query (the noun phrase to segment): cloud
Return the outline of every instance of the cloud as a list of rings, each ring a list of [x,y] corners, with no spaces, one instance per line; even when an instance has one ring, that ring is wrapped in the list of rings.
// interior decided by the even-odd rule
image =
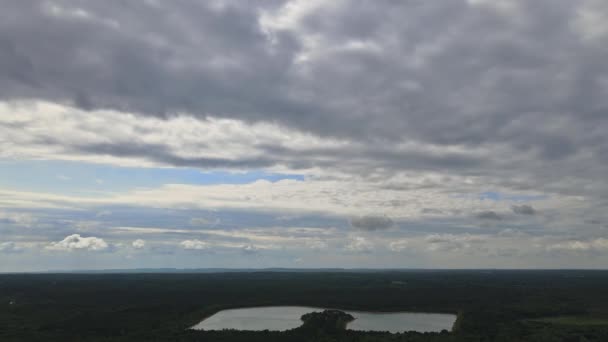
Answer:
[[[211,117],[202,120],[181,116],[164,119],[135,116],[131,113],[104,110],[89,112],[58,104],[46,102],[7,104],[0,102],[0,120],[0,132],[5,137],[0,140],[0,145],[7,148],[0,155],[7,157],[65,159],[95,162],[101,162],[123,166],[170,166],[215,169],[271,168],[281,165],[297,170],[319,167],[356,171],[367,167],[365,161],[392,169],[403,167],[403,158],[407,159],[408,168],[423,170],[440,166],[456,168],[480,166],[482,156],[464,151],[441,151],[433,146],[414,143],[405,144],[396,150],[389,146],[366,144],[334,137],[321,137],[272,123],[261,123],[251,124],[242,120]],[[208,135],[200,136],[199,131],[208,131]]]
[[[63,251],[73,251],[77,250],[90,251],[102,251],[108,249],[109,245],[103,239],[95,237],[82,237],[78,234],[72,234],[72,235],[65,237],[62,241],[50,243],[46,248],[50,250]]]
[[[390,242],[389,246],[389,250],[393,251],[394,252],[400,252],[406,250],[409,246],[410,248],[410,241],[406,239],[398,239],[400,240]]]
[[[351,226],[357,229],[368,231],[384,230],[392,227],[395,223],[389,217],[385,216],[361,216],[357,217],[351,218],[350,222]]]
[[[192,240],[185,240],[180,243],[180,244],[183,249],[190,250],[204,250],[209,248],[209,244],[207,242],[196,239]]]
[[[34,0],[4,2],[0,16],[0,163],[36,160],[84,165],[100,164],[165,170],[182,169],[298,174],[298,180],[256,181],[246,184],[206,184],[199,175],[142,188],[90,193],[65,191],[78,177],[45,188],[17,182],[0,164],[0,177],[9,181],[0,190],[0,236],[27,245],[44,240],[60,247],[64,236],[86,230],[87,236],[108,236],[127,247],[144,232],[148,250],[221,246],[238,250],[247,244],[263,249],[332,253],[383,245],[372,256],[404,248],[429,253],[421,246],[456,251],[443,261],[470,265],[466,251],[482,247],[471,236],[482,235],[496,256],[515,247],[534,252],[554,243],[553,249],[590,249],[606,221],[608,158],[608,96],[607,3],[600,0],[541,0],[374,1],[216,1],[142,2],[132,3]],[[493,224],[512,215],[536,215],[535,220],[512,220],[508,228],[526,235],[504,234]],[[220,221],[195,221],[208,209],[226,212]],[[147,231],[104,229],[120,226],[151,227]],[[114,183],[109,173],[98,191]],[[281,222],[263,215],[295,217]],[[211,223],[218,226],[212,232],[202,229]],[[297,231],[295,225],[319,230]],[[112,215],[90,214],[110,210]]]
[[[602,222],[600,220],[596,219],[588,219],[584,220],[585,223],[593,225],[600,225]]]
[[[474,248],[478,248],[487,241],[486,237],[480,235],[462,234],[458,235],[452,234],[431,234],[424,239],[427,244],[430,251],[438,251],[459,252]]]
[[[493,211],[484,211],[479,213],[475,216],[479,219],[486,220],[493,220],[497,221],[502,220],[502,217],[495,212]]]
[[[190,219],[190,225],[197,226],[215,226],[217,225],[222,221],[218,218],[212,219],[206,218],[202,218],[198,217],[200,218],[194,218]]]
[[[0,253],[19,253],[23,252],[24,249],[20,246],[15,243],[16,242],[9,242],[11,241],[7,242],[0,243]]]
[[[132,247],[136,249],[142,249],[144,248],[146,244],[144,240],[141,239],[137,239],[132,242]]]
[[[511,208],[514,213],[522,215],[535,215],[536,213],[536,211],[532,206],[528,205],[512,205]]]
[[[306,244],[307,247],[315,251],[319,251],[327,249],[329,247],[327,243],[327,242],[320,240],[311,240],[313,241],[308,241]]]
[[[598,238],[596,239],[583,241],[579,240],[573,240],[556,243],[547,245],[546,248],[549,251],[556,251],[587,252],[591,251],[598,252],[603,252],[608,251],[608,239],[602,238]]]
[[[349,239],[348,243],[344,247],[346,251],[358,253],[371,253],[374,248],[374,244],[363,237],[359,236],[356,236]]]
[[[108,216],[112,215],[112,212],[108,210],[102,210],[98,212],[94,215],[97,217],[101,217]]]
[[[440,215],[444,213],[440,210],[431,208],[423,208],[420,210],[421,214],[432,215]]]
[[[419,4],[383,2],[373,5],[356,2],[304,5],[299,2],[250,2],[246,5],[228,2],[221,6],[190,1],[158,4],[142,3],[126,7],[66,0],[52,5],[39,0],[28,4],[14,2],[3,7],[1,82],[4,102],[29,100],[68,104],[99,117],[101,108],[129,117],[173,120],[181,113],[202,123],[211,118],[250,125],[276,123],[277,130],[344,142],[338,151],[313,145],[295,158],[285,158],[298,150],[264,140],[250,146],[267,153],[241,154],[236,158],[198,153],[187,154],[159,139],[143,141],[124,136],[130,144],[108,138],[68,145],[60,134],[53,153],[124,159],[134,158],[177,166],[242,168],[283,166],[286,160],[291,168],[340,166],[357,174],[367,174],[376,166],[389,172],[400,169],[467,171],[473,167],[499,179],[515,168],[543,187],[564,174],[574,175],[572,160],[595,164],[607,141],[603,136],[605,71],[603,46],[605,5],[596,1],[543,0],[532,2],[455,1]],[[544,169],[544,162],[560,163],[560,174],[549,177],[537,170]],[[606,170],[602,167],[585,169],[579,179],[596,178]],[[114,134],[144,134],[146,130],[116,130]],[[32,122],[5,123],[16,129]],[[232,136],[246,140],[252,135],[233,132]],[[541,127],[528,122],[553,122]],[[555,8],[550,14],[543,10],[548,4]],[[86,114],[77,117],[91,125]],[[206,36],[204,43],[194,37]],[[39,43],[52,40],[53,45]]]
[[[13,212],[4,212],[0,211],[0,224],[8,224],[26,227],[30,227],[38,221],[33,215],[29,213]]]
[[[256,246],[252,245],[244,245],[246,246],[242,246],[241,251],[245,254],[249,255],[253,254],[257,254],[260,250],[261,249]]]

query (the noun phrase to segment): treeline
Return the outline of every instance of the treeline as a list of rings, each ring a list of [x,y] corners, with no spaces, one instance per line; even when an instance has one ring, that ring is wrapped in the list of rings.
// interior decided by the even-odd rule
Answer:
[[[0,275],[0,341],[68,341],[77,340],[122,341],[153,340],[216,341],[520,341],[608,341],[606,326],[570,326],[533,322],[534,318],[568,315],[608,317],[608,272],[589,271],[409,271],[368,273],[289,273],[273,272],[198,274],[68,274]],[[187,330],[205,317],[225,308],[260,305],[296,305],[339,308],[349,310],[413,311],[459,313],[455,332],[394,334],[375,332],[338,331],[333,334],[317,334],[299,329],[286,332],[250,332],[234,331],[210,332]]]

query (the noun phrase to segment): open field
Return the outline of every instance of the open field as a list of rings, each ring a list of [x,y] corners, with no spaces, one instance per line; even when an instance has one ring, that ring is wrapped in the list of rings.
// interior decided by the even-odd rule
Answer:
[[[40,274],[0,275],[0,341],[46,340],[68,340],[130,341],[137,340],[227,341],[303,341],[323,339],[330,341],[364,340],[369,341],[563,341],[608,341],[608,326],[595,324],[549,324],[591,314],[600,317],[608,317],[608,271],[383,271],[379,272],[261,272],[178,274]],[[265,305],[290,305],[330,307],[354,310],[440,312],[459,314],[453,332],[397,334],[343,331],[327,334],[323,331],[296,329],[285,332],[210,332],[186,330],[208,316],[224,308]]]
[[[608,317],[582,316],[558,316],[556,317],[550,317],[533,319],[532,321],[537,322],[554,324],[559,325],[587,326],[608,326]]]

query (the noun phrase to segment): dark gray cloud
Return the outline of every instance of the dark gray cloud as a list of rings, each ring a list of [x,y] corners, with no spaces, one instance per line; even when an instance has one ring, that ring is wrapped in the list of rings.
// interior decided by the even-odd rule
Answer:
[[[514,213],[522,215],[535,215],[536,213],[536,211],[532,206],[523,204],[525,205],[512,205],[511,208]]]
[[[600,225],[602,222],[600,220],[594,219],[588,219],[584,221],[585,223],[595,225]]]
[[[134,111],[142,115],[166,117],[182,112],[199,117],[210,115],[253,121],[270,121],[323,136],[367,141],[372,149],[350,152],[366,158],[350,158],[345,150],[338,151],[348,160],[366,165],[381,159],[379,167],[397,169],[466,170],[471,173],[525,168],[530,175],[545,167],[542,162],[559,164],[568,175],[577,171],[571,159],[584,158],[584,162],[595,162],[594,155],[601,156],[608,144],[604,132],[608,100],[605,96],[608,58],[603,36],[588,38],[585,30],[594,30],[577,15],[587,6],[598,14],[607,11],[605,4],[588,1],[549,1],[528,2],[513,1],[513,11],[493,10],[491,4],[474,5],[464,0],[445,2],[352,2],[311,11],[291,26],[263,27],[261,13],[278,16],[285,1],[226,2],[221,6],[211,2],[181,1],[177,3],[104,1],[99,3],[67,0],[49,2],[6,0],[0,18],[0,98],[4,99],[43,99],[73,104],[84,109],[103,108]],[[122,155],[140,153],[149,158],[180,166],[217,167],[262,167],[278,163],[272,156],[283,151],[267,147],[268,157],[257,160],[187,160],[170,155],[157,146],[136,150],[124,145],[119,149],[108,146],[82,146],[83,151]],[[468,149],[463,153],[418,154],[377,147],[388,146],[403,138],[423,143],[500,149],[490,156],[475,156]],[[287,163],[294,168],[325,166],[322,151],[308,151],[315,157]],[[582,170],[585,176],[598,177],[604,166]],[[316,46],[308,46],[309,37],[318,37]]]
[[[115,1],[104,4],[95,4],[79,1],[30,2],[10,1],[3,6],[0,40],[3,47],[0,79],[4,98],[43,98],[63,102],[71,102],[86,109],[105,108],[135,111],[147,115],[165,115],[184,111],[203,116],[208,114],[242,116],[246,119],[260,119],[264,116],[279,112],[295,113],[312,111],[311,105],[284,97],[281,89],[296,46],[288,39],[271,52],[268,45],[268,40],[258,25],[258,12],[262,6],[256,3],[232,5],[228,4],[220,10],[209,3],[186,1],[171,5],[147,3],[133,4]]]
[[[475,216],[479,219],[486,220],[502,220],[502,217],[495,212],[493,211],[482,211],[484,212],[480,212]]]
[[[350,222],[351,226],[357,229],[368,231],[384,230],[393,227],[394,223],[392,219],[386,216],[361,216],[359,217],[351,218]]]
[[[574,134],[595,122],[605,122],[608,103],[603,94],[608,66],[603,62],[608,55],[600,41],[587,40],[576,24],[578,10],[588,2],[552,1],[550,12],[544,2],[514,2],[519,9],[507,14],[463,1],[417,3],[384,1],[371,3],[355,2],[310,12],[294,27],[275,28],[269,36],[260,24],[260,12],[277,13],[285,1],[226,2],[222,7],[209,2],[184,1],[169,3],[107,1],[96,3],[73,0],[51,1],[5,1],[0,19],[0,83],[4,99],[39,98],[72,103],[83,108],[109,108],[135,111],[145,115],[166,116],[183,111],[197,116],[216,115],[255,121],[273,121],[319,134],[370,140],[395,140],[404,136],[431,143],[475,146],[484,143],[508,143],[521,151],[531,151],[548,160],[566,159],[599,137],[594,133],[583,135]],[[528,122],[550,122],[561,123],[543,129]],[[309,36],[320,37],[317,47],[305,46]],[[302,63],[302,55],[311,55]]]
[[[608,51],[604,48],[606,35],[579,15],[584,9],[595,13],[608,13],[608,5],[595,1],[512,1],[511,10],[497,9],[495,4],[476,4],[463,0],[444,2],[350,2],[323,7],[303,14],[297,21],[280,19],[286,1],[212,2],[149,2],[127,3],[115,0],[94,3],[75,0],[29,1],[6,0],[0,19],[0,100],[42,99],[75,105],[85,110],[105,108],[164,118],[183,113],[200,118],[209,116],[233,118],[250,122],[274,122],[293,129],[365,144],[298,149],[262,143],[259,155],[241,159],[186,157],[159,144],[106,142],[65,147],[73,152],[142,158],[174,166],[209,168],[264,168],[280,164],[295,169],[315,167],[332,168],[368,176],[372,167],[390,175],[403,170],[425,170],[485,177],[482,181],[521,190],[539,188],[551,192],[575,194],[581,187],[601,194],[607,188],[589,186],[606,173],[606,134],[608,99],[603,95],[608,87]],[[433,152],[418,148],[402,149],[402,140],[434,147]]]
[[[419,211],[423,214],[442,214],[443,212],[444,211],[432,208],[424,208]]]

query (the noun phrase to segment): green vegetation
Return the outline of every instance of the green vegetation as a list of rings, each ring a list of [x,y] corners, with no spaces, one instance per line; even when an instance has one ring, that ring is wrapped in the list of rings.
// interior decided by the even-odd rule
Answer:
[[[558,316],[556,317],[548,317],[533,319],[531,321],[537,322],[554,324],[559,325],[564,325],[587,326],[608,326],[608,317],[582,316]]]
[[[608,316],[608,271],[389,271],[382,272],[261,272],[194,274],[34,274],[0,275],[0,341],[248,341],[575,341],[608,341],[608,326],[592,324],[554,324],[566,320]],[[459,313],[453,332],[392,334],[379,332],[362,332],[338,329],[307,329],[303,327],[284,332],[210,331],[196,331],[187,329],[206,317],[226,308],[272,305],[290,305],[339,308],[346,310],[379,311],[409,311]],[[338,328],[341,323],[339,319],[330,324],[328,319],[319,322]]]
[[[325,310],[322,312],[313,312],[305,314],[300,318],[303,322],[302,330],[313,333],[317,335],[326,333],[327,334],[334,334],[345,330],[347,324],[355,319],[353,316],[342,311],[338,310]]]

